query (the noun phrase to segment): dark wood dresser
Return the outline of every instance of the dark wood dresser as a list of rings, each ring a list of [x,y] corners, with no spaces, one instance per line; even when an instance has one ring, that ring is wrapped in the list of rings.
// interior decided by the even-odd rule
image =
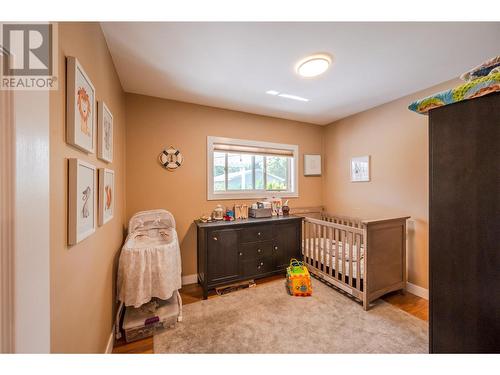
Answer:
[[[293,216],[267,218],[238,220],[229,222],[223,221],[204,223],[196,221],[197,231],[198,279],[203,288],[203,298],[206,299],[209,290],[215,287],[241,280],[254,279],[284,272],[292,257],[301,258],[301,230],[302,218]]]
[[[430,274],[430,353],[500,353],[500,95],[499,93],[430,110],[429,118],[430,176],[430,211],[429,215],[430,235],[429,258]]]

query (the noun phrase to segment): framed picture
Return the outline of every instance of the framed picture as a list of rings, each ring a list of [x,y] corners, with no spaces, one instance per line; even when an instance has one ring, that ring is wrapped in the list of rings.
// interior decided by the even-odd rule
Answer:
[[[95,145],[94,136],[96,113],[95,89],[90,79],[78,61],[75,57],[67,57],[67,93],[66,91],[67,111],[66,128],[67,142],[83,151],[90,153],[95,153]]]
[[[321,170],[321,155],[304,155],[304,176],[321,176],[322,171]]]
[[[70,246],[78,243],[95,232],[96,228],[97,193],[96,195],[97,182],[96,167],[79,159],[73,158],[69,160],[69,183],[68,206],[68,242]]]
[[[365,182],[370,181],[370,156],[362,156],[360,157],[353,157],[351,160],[351,182]]]
[[[98,104],[98,157],[103,160],[111,163],[113,160],[113,115],[109,109],[103,101],[99,101]]]
[[[114,182],[114,171],[106,168],[100,168],[99,171],[99,225],[103,225],[112,219],[114,215],[114,201],[115,197]]]

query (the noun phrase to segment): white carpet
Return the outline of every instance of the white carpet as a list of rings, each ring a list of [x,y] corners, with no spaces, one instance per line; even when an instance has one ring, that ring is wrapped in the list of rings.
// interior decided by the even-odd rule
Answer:
[[[361,305],[313,278],[313,297],[292,297],[287,294],[284,279],[259,285],[255,288],[246,289],[184,306],[183,313],[183,322],[179,323],[173,328],[158,332],[154,338],[154,353],[428,353],[428,332],[427,323],[381,300],[377,301],[369,311],[365,312]]]

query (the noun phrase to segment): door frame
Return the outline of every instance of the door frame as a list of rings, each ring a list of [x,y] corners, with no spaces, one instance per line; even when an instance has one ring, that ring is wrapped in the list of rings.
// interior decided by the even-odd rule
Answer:
[[[4,90],[0,92],[0,106],[2,110],[0,113],[0,210],[1,226],[0,230],[1,234],[0,239],[0,353],[13,353],[15,349],[14,334],[14,265],[15,233],[15,127],[13,108],[13,95],[11,91]]]

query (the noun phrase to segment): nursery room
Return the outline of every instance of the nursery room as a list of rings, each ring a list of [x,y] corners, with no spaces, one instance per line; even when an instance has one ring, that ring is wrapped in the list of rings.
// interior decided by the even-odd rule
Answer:
[[[114,354],[184,354],[500,354],[499,150],[500,134],[500,22],[247,22],[107,21],[92,22],[1,22],[2,214],[2,353]]]

